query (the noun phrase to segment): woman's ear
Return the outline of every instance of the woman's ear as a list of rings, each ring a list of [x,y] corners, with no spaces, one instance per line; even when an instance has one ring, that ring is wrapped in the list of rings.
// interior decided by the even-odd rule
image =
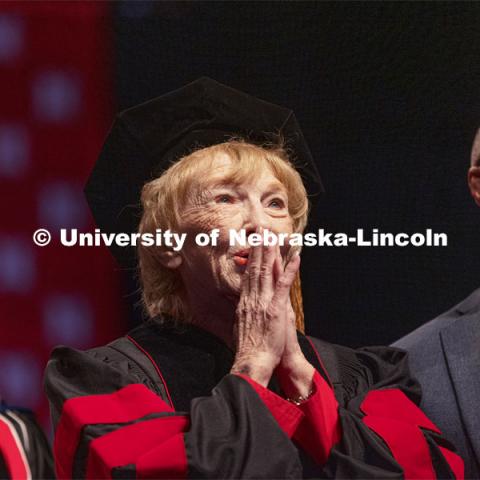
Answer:
[[[480,206],[480,166],[472,166],[468,171],[468,183],[471,194],[478,206]]]
[[[179,252],[176,252],[172,250],[161,250],[159,254],[159,259],[161,264],[165,267],[173,270],[179,268],[183,261],[183,259]]]

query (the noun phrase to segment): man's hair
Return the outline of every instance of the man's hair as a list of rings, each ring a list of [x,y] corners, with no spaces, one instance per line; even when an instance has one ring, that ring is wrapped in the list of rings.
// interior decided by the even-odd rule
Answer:
[[[480,128],[479,128],[476,133],[473,143],[471,153],[471,166],[480,166]]]
[[[235,182],[242,182],[246,180],[255,180],[263,168],[268,167],[277,179],[285,186],[288,196],[288,209],[292,220],[294,232],[303,233],[306,226],[309,208],[309,204],[306,191],[300,176],[289,159],[288,154],[283,145],[259,146],[237,139],[195,151],[176,162],[159,177],[144,185],[141,196],[143,212],[139,227],[139,233],[155,233],[156,229],[178,231],[183,207],[190,189],[195,185],[201,175],[208,175],[217,154],[227,154],[233,165],[229,179]],[[186,300],[184,287],[178,271],[163,266],[159,260],[159,250],[167,247],[153,247],[138,245],[139,272],[142,289],[143,305],[150,316],[165,314],[179,321],[189,321],[191,317]],[[303,313],[299,274],[292,288],[291,300],[297,317],[297,329],[303,327]]]

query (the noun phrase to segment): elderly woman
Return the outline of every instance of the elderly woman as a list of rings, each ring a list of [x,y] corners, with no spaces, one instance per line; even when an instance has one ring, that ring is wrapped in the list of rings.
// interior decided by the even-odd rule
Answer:
[[[404,353],[392,348],[351,349],[332,345],[303,335],[298,253],[284,247],[259,245],[243,247],[229,243],[229,231],[292,233],[304,232],[309,207],[306,190],[284,147],[258,144],[261,132],[277,130],[289,137],[288,125],[297,133],[294,151],[301,160],[308,153],[291,112],[276,123],[280,109],[204,78],[184,88],[124,113],[113,128],[93,177],[109,171],[112,177],[92,194],[92,184],[88,195],[103,207],[96,211],[97,223],[113,231],[123,226],[124,200],[112,208],[125,195],[114,176],[118,175],[132,183],[155,174],[141,189],[142,214],[137,233],[153,233],[159,229],[188,234],[183,249],[139,246],[138,256],[143,298],[151,320],[111,344],[84,352],[64,347],[56,348],[46,370],[46,387],[56,428],[55,449],[57,474],[63,478],[326,478],[460,478],[463,464],[437,429],[417,407],[420,400],[418,386],[409,376]],[[178,159],[159,177],[137,159],[169,157]],[[196,234],[219,230],[218,244],[200,248],[195,242]],[[261,120],[247,133],[244,128],[244,112],[253,109]],[[256,135],[256,141],[219,141],[226,133]],[[181,143],[191,151],[181,156],[175,147]],[[166,115],[177,126],[172,130],[162,122]],[[138,161],[127,175],[124,168],[131,159]],[[169,136],[174,131],[182,131],[179,138]],[[164,146],[151,154],[158,142]]]

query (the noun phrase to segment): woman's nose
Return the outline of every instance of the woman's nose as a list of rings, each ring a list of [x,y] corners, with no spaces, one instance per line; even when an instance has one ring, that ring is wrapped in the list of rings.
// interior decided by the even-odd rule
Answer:
[[[263,210],[262,206],[253,205],[246,209],[245,215],[245,219],[243,228],[245,229],[247,237],[252,233],[255,233],[260,226],[264,229],[270,229],[270,225],[269,220],[267,216]]]

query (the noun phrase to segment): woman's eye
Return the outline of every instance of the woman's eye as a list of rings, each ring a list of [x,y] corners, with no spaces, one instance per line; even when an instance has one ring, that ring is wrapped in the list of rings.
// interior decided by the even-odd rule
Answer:
[[[284,208],[285,204],[283,200],[279,198],[274,198],[276,199],[272,199],[269,203],[269,206],[271,206],[274,208]]]
[[[223,194],[216,197],[216,202],[218,203],[222,203],[226,204],[228,203],[232,203],[233,200],[231,196],[226,194]]]

